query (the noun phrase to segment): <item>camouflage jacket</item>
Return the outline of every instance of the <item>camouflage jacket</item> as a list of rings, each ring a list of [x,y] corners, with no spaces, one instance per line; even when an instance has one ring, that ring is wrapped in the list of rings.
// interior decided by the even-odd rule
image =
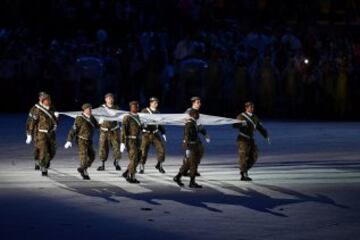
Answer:
[[[71,129],[68,134],[67,141],[72,141],[75,137],[78,138],[91,141],[93,136],[94,130],[99,127],[99,125],[96,119],[92,115],[88,117],[83,114],[81,115],[76,117],[75,121],[72,128]]]
[[[39,103],[33,106],[30,110],[27,120],[26,125],[26,134],[34,136],[36,133],[41,132],[48,133],[56,130],[58,124],[58,120],[54,113],[55,113],[55,108],[51,106],[48,109]]]
[[[116,130],[120,128],[119,123],[116,121],[104,121],[101,125],[100,123],[100,128],[101,130],[112,131]],[[104,104],[99,107],[101,107],[114,110],[118,110],[120,109],[119,106],[115,105],[114,104],[111,108],[107,106]]]
[[[198,126],[197,124],[198,132],[200,132],[203,136],[208,137],[207,132],[207,131],[203,125],[199,124]],[[187,114],[191,113],[190,112],[193,108],[192,107],[188,108],[185,112]]]
[[[242,121],[242,123],[237,123],[233,124],[233,127],[239,129],[239,134],[237,140],[248,140],[253,139],[255,130],[256,131],[257,129],[261,135],[265,138],[269,137],[268,136],[268,133],[261,123],[258,118],[255,114],[250,115],[244,112],[237,116],[237,119]]]
[[[141,132],[142,130],[142,126],[139,115],[137,114],[129,113],[123,117],[122,125],[121,140],[122,143],[126,143],[126,140],[129,139],[140,139]]]
[[[185,123],[184,132],[184,138],[183,143],[185,147],[186,148],[188,149],[189,148],[191,144],[200,143],[201,143],[201,141],[198,134],[200,130],[195,120],[191,119],[190,119]]]
[[[143,132],[151,132],[153,133],[160,132],[160,134],[165,134],[165,128],[161,125],[146,124],[145,126],[144,124]],[[141,113],[156,114],[161,112],[157,111],[159,110],[153,111],[149,108],[144,108],[141,112]]]

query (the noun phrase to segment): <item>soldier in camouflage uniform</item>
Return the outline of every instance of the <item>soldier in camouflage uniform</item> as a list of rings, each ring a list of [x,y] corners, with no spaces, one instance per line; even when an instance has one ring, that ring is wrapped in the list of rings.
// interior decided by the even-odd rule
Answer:
[[[198,110],[193,109],[189,111],[190,120],[189,118],[185,124],[184,131],[184,137],[183,144],[185,151],[185,157],[182,165],[180,169],[178,174],[173,179],[180,187],[184,186],[180,178],[185,175],[190,170],[190,181],[189,188],[201,188],[202,186],[196,183],[195,180],[197,169],[204,152],[204,148],[198,135],[199,132],[197,122],[196,122],[199,118],[199,114]]]
[[[185,111],[185,113],[189,114],[191,110],[197,110],[199,113],[200,115],[201,101],[200,97],[195,96],[191,98],[191,100],[192,106]],[[198,131],[205,137],[205,141],[208,143],[210,143],[210,138],[208,134],[207,135],[207,131],[203,125],[198,125]],[[197,170],[196,175],[196,176],[200,176],[200,174]],[[189,176],[189,172],[185,173],[185,176]],[[199,161],[200,161],[201,159],[200,157]],[[199,166],[200,162],[198,164]]]
[[[156,164],[155,168],[159,170],[160,173],[165,173],[162,164],[165,159],[165,147],[164,142],[166,142],[165,128],[160,125],[144,125],[142,137],[142,142],[141,147],[142,155],[139,174],[143,174],[147,158],[150,145],[154,145],[156,150],[158,163]],[[158,109],[157,109],[159,101],[157,98],[153,97],[150,100],[150,107],[145,108],[141,111],[142,113],[155,114],[160,113]],[[161,135],[164,141],[161,140]]]
[[[130,183],[140,183],[135,177],[136,172],[136,168],[141,159],[141,137],[142,125],[138,113],[139,105],[137,101],[133,101],[129,103],[130,107],[130,113],[123,117],[122,125],[121,138],[121,144],[120,148],[122,153],[126,148],[128,152],[129,162],[127,170],[121,175]]]
[[[34,158],[38,161],[35,166],[35,170],[40,168],[43,176],[48,176],[48,169],[50,166],[50,162],[54,157],[56,153],[56,137],[55,132],[57,127],[58,121],[58,113],[55,112],[51,104],[51,100],[50,95],[43,92],[40,95],[40,103],[37,104],[31,109],[27,123],[27,138],[26,143],[29,144],[34,140]]]
[[[26,140],[26,144],[34,143],[33,144],[33,155],[35,163],[35,170],[40,170],[39,161],[39,152],[37,148],[36,149],[35,138],[33,134],[31,134],[30,127],[32,123],[32,122],[37,120],[36,114],[35,113],[37,108],[36,106],[37,104],[41,104],[43,97],[46,93],[44,92],[40,92],[38,97],[39,99],[38,103],[33,106],[30,110],[27,118],[26,125],[26,133],[27,137]],[[35,129],[31,132],[36,133],[37,131],[37,129]]]
[[[239,148],[240,162],[240,167],[241,181],[251,181],[252,179],[248,176],[248,171],[255,163],[258,157],[258,149],[255,143],[254,138],[254,133],[257,129],[261,135],[266,139],[270,145],[270,140],[267,131],[263,126],[256,115],[254,113],[254,104],[251,102],[245,102],[245,111],[237,116],[237,119],[242,122],[232,125],[239,130],[239,134],[237,138]]]
[[[81,175],[84,180],[90,180],[87,170],[93,162],[95,158],[95,151],[93,147],[93,141],[92,141],[94,130],[99,127],[99,124],[92,114],[92,105],[87,103],[82,105],[82,109],[83,111],[82,115],[76,117],[74,124],[68,134],[67,141],[65,145],[65,149],[72,147],[72,142],[75,137],[78,145],[80,160],[80,166],[77,170]]]
[[[97,171],[101,171],[105,170],[105,163],[108,157],[109,153],[109,147],[111,146],[113,152],[114,160],[113,164],[114,164],[116,170],[120,172],[121,168],[118,162],[121,158],[120,145],[120,127],[118,121],[103,121],[100,119],[99,121],[100,125],[99,148],[99,157],[102,162],[102,165],[98,167]],[[101,107],[108,109],[119,110],[119,107],[116,105],[114,105],[114,97],[112,93],[105,94],[105,103]]]

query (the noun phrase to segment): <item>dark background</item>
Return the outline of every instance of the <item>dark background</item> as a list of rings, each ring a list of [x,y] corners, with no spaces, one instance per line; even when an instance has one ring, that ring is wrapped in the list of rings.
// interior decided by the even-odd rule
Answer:
[[[151,95],[160,98],[163,112],[182,112],[190,103],[190,96],[197,95],[203,97],[203,113],[235,117],[247,100],[255,101],[259,115],[270,118],[319,119],[360,119],[360,113],[356,105],[360,99],[360,43],[359,28],[360,24],[359,5],[357,1],[340,0],[306,1],[230,0],[197,1],[193,0],[67,0],[34,0],[30,1],[6,0],[0,2],[0,108],[1,112],[25,112],[36,102],[39,90],[50,92],[57,110],[78,110],[84,101],[97,105],[101,103],[106,92],[116,93],[116,101],[126,110],[128,101],[138,99],[144,106]]]

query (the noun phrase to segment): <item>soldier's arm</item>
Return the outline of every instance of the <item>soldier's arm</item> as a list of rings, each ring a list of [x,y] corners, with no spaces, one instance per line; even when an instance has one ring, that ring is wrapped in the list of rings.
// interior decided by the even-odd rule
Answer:
[[[259,120],[257,119],[256,129],[257,129],[262,136],[266,139],[268,138],[268,132]]]
[[[184,145],[186,149],[189,149],[190,135],[190,133],[191,123],[189,122],[185,124],[184,131]]]
[[[166,131],[164,126],[163,125],[159,125],[158,128],[161,134],[162,135],[166,134]]]
[[[235,123],[231,126],[233,126],[233,128],[241,129],[242,125],[242,123]],[[243,119],[242,115],[240,114],[235,118],[238,120],[242,121]]]
[[[203,125],[199,125],[198,127],[199,131],[204,137],[208,138],[209,137],[207,133],[207,131]]]
[[[122,123],[121,136],[121,143],[125,143],[124,144],[126,143],[127,130],[128,126],[127,124],[128,118],[126,115],[123,119]]]
[[[26,125],[26,132],[28,135],[32,135],[39,118],[37,109],[36,108],[32,108],[29,113]]]
[[[79,131],[81,125],[81,121],[80,117],[76,117],[76,118],[73,125],[68,134],[67,139],[68,142],[72,142],[74,138],[75,138]]]

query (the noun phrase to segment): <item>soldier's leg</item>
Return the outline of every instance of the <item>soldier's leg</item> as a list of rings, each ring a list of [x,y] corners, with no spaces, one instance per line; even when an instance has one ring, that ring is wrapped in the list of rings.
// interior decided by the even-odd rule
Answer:
[[[153,141],[153,143],[155,147],[157,156],[157,160],[158,162],[156,166],[155,166],[159,171],[161,173],[165,173],[165,171],[162,165],[165,159],[165,146],[161,139],[160,135],[155,135]]]
[[[137,163],[139,160],[139,154],[140,150],[138,144],[136,140],[129,140],[128,145],[128,153],[129,161],[128,170],[128,174],[127,181],[131,183],[138,183],[140,182],[136,180],[135,176]]]
[[[35,163],[35,170],[40,170],[39,152],[39,148],[37,146],[36,141],[34,138],[33,151],[33,155]]]
[[[201,188],[202,186],[196,183],[195,180],[196,175],[198,166],[201,159],[201,157],[203,153],[203,149],[202,144],[196,144],[192,150],[191,149],[190,162],[190,180],[189,187],[194,188]]]
[[[102,165],[98,167],[97,171],[101,171],[105,170],[105,161],[107,160],[109,152],[109,145],[108,132],[102,131],[100,131],[99,142],[99,158],[102,162]]]
[[[119,160],[121,159],[120,144],[120,138],[119,131],[115,131],[111,132],[111,133],[109,141],[113,152],[114,161],[113,163],[114,165],[116,170],[119,171],[121,170],[121,168],[119,164]]]
[[[250,142],[246,141],[239,141],[239,146],[240,164],[240,170],[241,180],[244,181],[251,181],[251,177],[250,179],[247,172],[249,168],[249,162],[250,146]]]
[[[42,173],[43,177],[47,175],[47,169],[49,158],[49,140],[45,133],[39,133],[39,134],[37,137],[37,147],[39,150],[39,163]]]
[[[87,174],[86,170],[88,161],[89,161],[88,144],[86,140],[79,139],[78,141],[78,145],[80,162],[80,167],[77,169],[78,171],[81,175],[84,180],[86,180],[90,179]]]
[[[55,157],[57,148],[56,143],[56,136],[54,132],[50,137],[49,155],[49,159],[48,166],[47,165],[48,169],[50,167],[50,163],[53,158]]]
[[[255,164],[258,158],[258,150],[257,145],[253,142],[250,146],[249,156],[248,165],[248,170]]]
[[[141,144],[141,150],[142,154],[141,155],[141,159],[140,163],[144,165],[145,165],[147,160],[149,148],[151,144],[150,134],[146,133],[144,135],[143,133]]]

